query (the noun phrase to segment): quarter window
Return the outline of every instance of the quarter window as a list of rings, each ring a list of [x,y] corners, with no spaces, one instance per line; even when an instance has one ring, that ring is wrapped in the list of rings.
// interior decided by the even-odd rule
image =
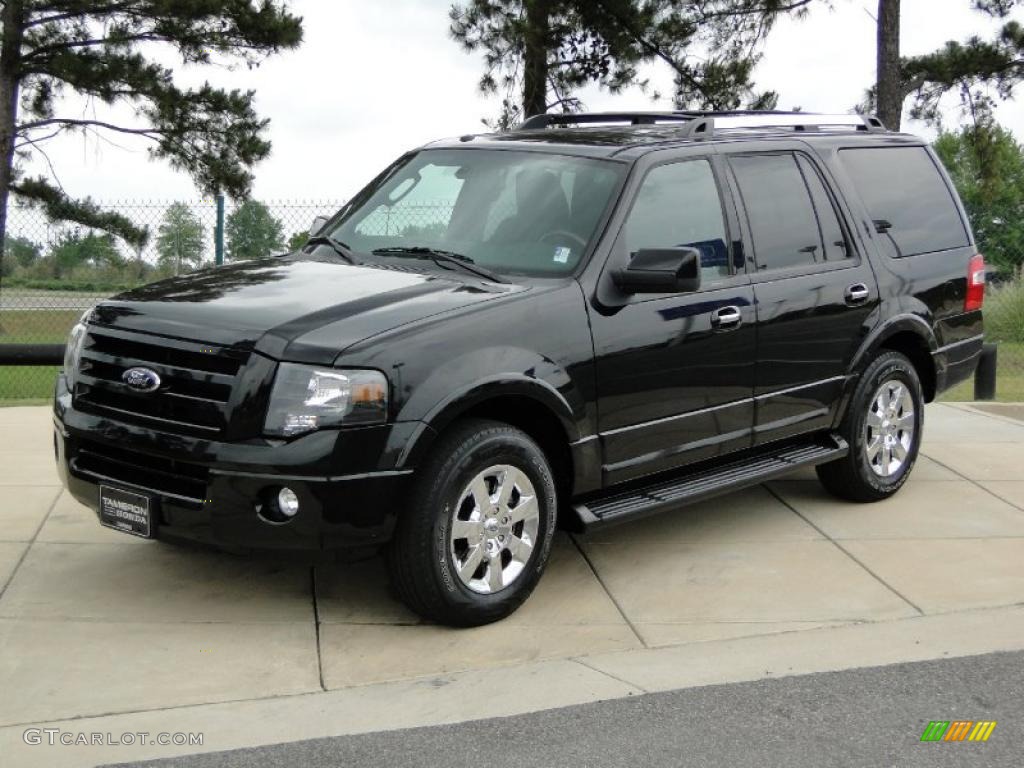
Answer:
[[[881,238],[882,245],[893,257],[908,256],[968,246],[968,236],[951,192],[932,158],[924,147],[846,148],[838,153],[842,163],[861,196]]]
[[[630,256],[641,249],[654,248],[692,247],[701,253],[701,283],[710,283],[730,274],[726,229],[718,190],[710,163],[706,160],[693,160],[658,166],[647,173],[625,224],[623,241]]]

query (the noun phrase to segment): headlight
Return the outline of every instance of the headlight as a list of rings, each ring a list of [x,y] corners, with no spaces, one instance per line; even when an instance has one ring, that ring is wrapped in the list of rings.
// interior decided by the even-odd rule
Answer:
[[[67,382],[68,389],[72,391],[86,335],[86,328],[84,322],[85,314],[82,319],[71,329],[66,343],[63,364],[63,369]]]
[[[387,421],[387,379],[380,371],[327,369],[289,363],[280,363],[277,370],[265,423],[266,435],[289,437],[328,426],[378,424]]]

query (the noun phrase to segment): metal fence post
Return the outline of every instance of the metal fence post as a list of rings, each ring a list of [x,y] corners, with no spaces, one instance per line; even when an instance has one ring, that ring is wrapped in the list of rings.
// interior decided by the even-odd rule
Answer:
[[[224,197],[221,193],[216,196],[216,215],[215,238],[215,265],[222,265],[224,261]]]

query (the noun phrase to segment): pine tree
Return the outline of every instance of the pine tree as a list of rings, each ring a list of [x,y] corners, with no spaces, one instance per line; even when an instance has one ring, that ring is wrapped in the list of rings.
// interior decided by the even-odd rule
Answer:
[[[253,107],[253,92],[219,90],[208,83],[194,89],[177,86],[173,71],[154,58],[161,46],[173,48],[185,64],[200,65],[235,59],[254,67],[266,56],[299,45],[302,35],[301,21],[276,0],[4,0],[0,5],[0,242],[5,235],[7,203],[11,193],[42,206],[50,217],[112,232],[139,247],[148,234],[121,215],[103,210],[89,199],[73,200],[58,185],[44,178],[23,178],[18,161],[33,153],[44,153],[45,142],[68,131],[133,134],[151,140],[150,155],[190,174],[204,195],[222,192],[238,197],[249,193],[252,166],[268,154],[271,146],[264,135],[268,120],[258,117]],[[61,97],[69,92],[89,98],[94,105],[128,105],[136,112],[138,124],[123,124],[102,115],[63,114]]]
[[[638,66],[649,61],[661,61],[672,70],[675,81],[674,100],[677,108],[734,109],[744,104],[756,109],[775,106],[776,93],[756,93],[752,81],[753,69],[759,59],[758,45],[781,14],[805,10],[812,0],[473,0],[450,9],[450,33],[468,52],[483,51],[485,70],[479,84],[482,92],[503,94],[503,111],[493,125],[505,129],[520,118],[554,109],[573,112],[581,107],[575,91],[593,82],[615,93],[634,83],[646,89],[647,82],[638,80]]]
[[[876,114],[886,126],[893,130],[899,130],[902,118],[902,110],[906,95],[904,91],[900,53],[900,17],[901,9],[900,0],[879,0],[877,22],[877,51],[875,97],[877,105]]]
[[[941,101],[949,92],[960,96],[962,107],[976,125],[998,100],[1011,98],[1015,88],[1024,78],[1024,27],[1018,19],[1013,18],[1015,10],[1024,6],[1024,0],[970,0],[971,6],[981,13],[1004,22],[999,31],[990,41],[974,35],[962,42],[950,41],[933,53],[906,58],[899,55],[899,0],[879,0],[878,33],[878,80],[869,93],[864,109],[876,111],[887,127],[899,130],[905,100],[912,98],[910,115],[937,125],[941,122]]]

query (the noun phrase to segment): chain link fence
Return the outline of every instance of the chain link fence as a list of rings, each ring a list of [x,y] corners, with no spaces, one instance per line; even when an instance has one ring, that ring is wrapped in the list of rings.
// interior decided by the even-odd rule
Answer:
[[[343,205],[343,200],[306,200],[230,202],[221,200],[222,211],[219,215],[217,199],[193,201],[103,201],[102,208],[122,214],[149,234],[146,244],[138,249],[101,231],[50,220],[40,209],[11,203],[8,212],[7,235],[0,268],[0,344],[34,344],[63,343],[70,328],[85,311],[104,299],[126,289],[214,264],[219,251],[225,261],[253,258],[284,252],[304,241],[315,217],[332,215]],[[45,401],[51,394],[56,367],[0,367],[0,404]]]
[[[51,221],[38,209],[11,204],[0,281],[0,344],[60,344],[81,314],[99,301],[125,289],[213,264],[219,251],[226,261],[259,257],[290,250],[304,242],[315,216],[334,214],[342,205],[342,200],[312,200],[225,202],[219,216],[217,199],[184,202],[105,202],[102,207],[119,212],[150,233],[146,245],[136,249],[103,232]],[[999,342],[997,395],[1000,400],[1024,402],[1024,277],[1019,273],[989,285],[985,307],[987,340]],[[368,215],[358,227],[366,235],[428,236],[444,229],[451,214],[451,204],[425,202],[384,207]],[[56,367],[0,367],[0,404],[46,401],[51,394]],[[973,382],[966,382],[942,396],[948,400],[973,400]]]

